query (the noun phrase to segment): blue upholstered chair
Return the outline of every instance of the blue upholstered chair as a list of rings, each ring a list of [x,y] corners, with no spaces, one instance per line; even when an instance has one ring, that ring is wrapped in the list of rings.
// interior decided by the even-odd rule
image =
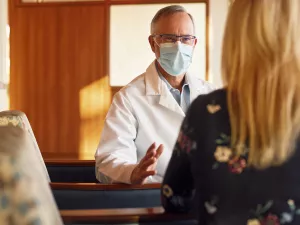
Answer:
[[[102,209],[125,208],[155,207],[161,206],[160,195],[160,184],[133,185],[117,184],[107,185],[109,184],[91,183],[83,183],[79,184],[67,183],[51,183],[51,188],[58,206],[60,210],[73,209]]]
[[[58,182],[83,183],[93,183],[98,182],[95,175],[95,161],[93,160],[45,160],[46,166],[52,183],[53,182]]]

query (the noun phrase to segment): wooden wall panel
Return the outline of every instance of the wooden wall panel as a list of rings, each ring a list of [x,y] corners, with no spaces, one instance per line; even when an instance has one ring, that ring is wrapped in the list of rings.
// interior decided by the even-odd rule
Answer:
[[[99,141],[100,133],[102,129],[104,118],[110,104],[111,93],[106,72],[106,61],[104,52],[106,52],[106,36],[105,11],[104,4],[96,5],[66,5],[18,7],[11,6],[10,15],[11,37],[11,71],[10,94],[11,108],[24,111],[29,119],[43,155],[47,158],[92,158],[97,145],[95,140],[90,140],[90,136]],[[93,112],[93,107],[97,109],[97,113]]]

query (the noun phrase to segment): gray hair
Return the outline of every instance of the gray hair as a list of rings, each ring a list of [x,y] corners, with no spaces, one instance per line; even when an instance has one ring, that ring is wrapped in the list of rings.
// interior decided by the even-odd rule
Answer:
[[[191,19],[192,23],[193,23],[194,29],[195,31],[195,25],[193,17],[190,13],[188,13],[186,9],[183,7],[179,5],[172,5],[165,7],[159,10],[154,17],[151,22],[151,34],[153,34],[154,26],[157,21],[161,18],[167,16],[172,15],[176,13],[181,13],[183,12],[188,14]]]

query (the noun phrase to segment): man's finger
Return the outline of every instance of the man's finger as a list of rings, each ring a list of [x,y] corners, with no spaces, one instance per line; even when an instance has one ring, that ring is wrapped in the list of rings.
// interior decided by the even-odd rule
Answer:
[[[152,158],[156,155],[156,153],[154,150],[150,152],[147,152],[147,153],[140,162],[139,164],[141,165],[145,163],[144,162]]]
[[[155,158],[158,159],[160,157],[163,152],[164,148],[163,144],[161,144],[156,151],[156,153]]]
[[[152,151],[147,152],[147,153],[144,158],[148,159],[154,157],[156,154],[156,150],[154,149],[150,150]]]
[[[156,162],[156,158],[152,157],[154,158],[151,158],[143,162],[144,163],[140,165],[140,170],[143,171],[147,171],[148,167],[155,164]]]
[[[146,154],[149,152],[154,151],[156,148],[156,143],[154,142],[148,149]]]
[[[151,158],[155,156],[156,154],[156,143],[154,142],[148,149],[146,153],[146,154],[141,161],[142,162]]]

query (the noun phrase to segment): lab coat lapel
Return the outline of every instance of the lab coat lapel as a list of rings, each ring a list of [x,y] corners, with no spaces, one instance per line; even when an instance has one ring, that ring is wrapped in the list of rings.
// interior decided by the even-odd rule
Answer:
[[[201,84],[201,80],[195,76],[194,76],[189,73],[186,74],[188,85],[189,83],[190,91],[190,102],[192,103],[201,93],[204,94],[205,92],[205,90],[203,88],[203,84]]]
[[[185,116],[185,114],[172,95],[168,89],[166,84],[160,79],[156,69],[155,62],[155,60],[148,68],[146,72],[145,77],[146,95],[149,96],[160,96],[159,103],[162,106],[170,110],[183,116]]]
[[[162,84],[162,92],[160,98],[159,104],[179,114],[183,116],[185,116],[185,114],[182,109],[174,98],[170,91],[167,87],[165,83],[161,80]]]

